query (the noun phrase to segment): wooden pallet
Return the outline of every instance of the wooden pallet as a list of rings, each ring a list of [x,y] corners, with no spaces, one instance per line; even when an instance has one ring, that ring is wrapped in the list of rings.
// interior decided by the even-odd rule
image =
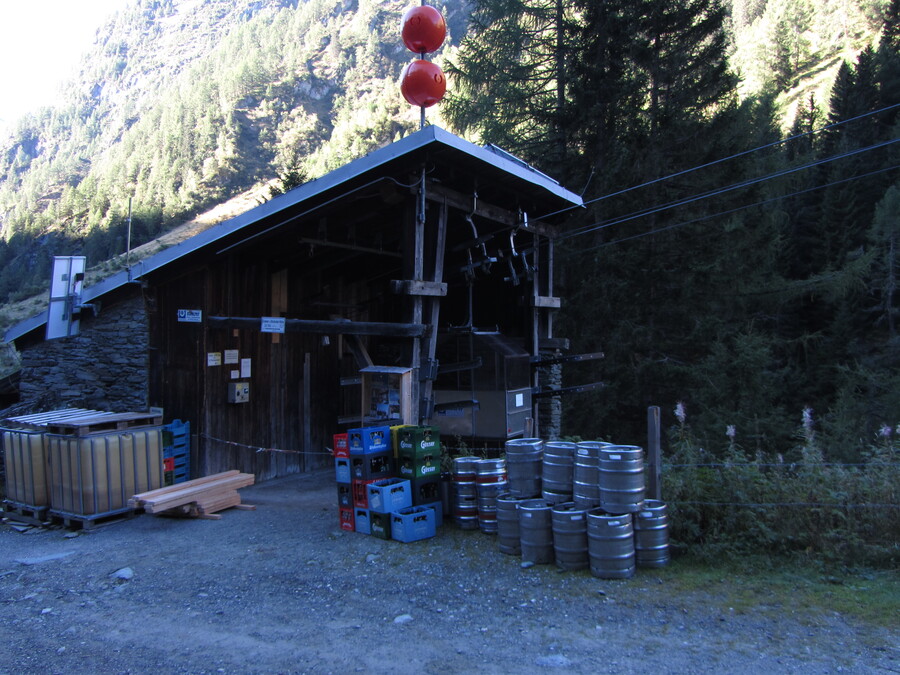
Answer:
[[[41,526],[49,523],[48,514],[49,506],[34,506],[8,500],[3,502],[4,517],[11,521],[23,524]]]
[[[129,507],[113,511],[86,515],[59,511],[51,509],[49,512],[50,522],[63,525],[66,529],[79,530],[90,530],[103,526],[128,520],[136,515],[135,510]]]
[[[150,426],[161,426],[163,421],[162,416],[149,413],[102,413],[100,414],[54,421],[47,424],[47,429],[50,433],[67,435],[80,436],[107,431],[126,431],[132,429]]]
[[[242,504],[238,489],[251,485],[255,482],[254,475],[233,470],[181,483],[136,495],[129,500],[129,505],[135,508],[143,508],[145,512],[158,515],[170,515],[209,519],[217,519],[222,518],[217,512],[230,508],[253,510],[255,506]]]

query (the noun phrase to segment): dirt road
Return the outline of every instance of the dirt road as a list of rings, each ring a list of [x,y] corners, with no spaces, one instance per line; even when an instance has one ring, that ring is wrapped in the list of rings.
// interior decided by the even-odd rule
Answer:
[[[526,673],[550,671],[573,673],[657,673],[733,672],[850,673],[900,672],[900,633],[855,623],[833,613],[813,616],[792,613],[789,597],[780,606],[734,611],[706,593],[673,592],[667,583],[674,571],[641,572],[630,581],[602,581],[585,572],[561,572],[545,564],[522,570],[518,559],[498,553],[495,537],[446,525],[436,538],[407,545],[339,530],[335,489],[331,474],[274,480],[242,490],[244,502],[259,506],[256,511],[228,511],[220,521],[180,520],[144,515],[73,537],[60,528],[23,534],[0,525],[0,673]]]

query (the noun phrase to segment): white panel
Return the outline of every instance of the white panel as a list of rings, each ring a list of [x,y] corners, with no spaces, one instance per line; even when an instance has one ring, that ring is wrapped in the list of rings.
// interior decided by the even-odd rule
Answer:
[[[80,305],[82,292],[86,258],[82,256],[56,256],[54,260],[50,283],[50,301],[49,305],[46,338],[51,339],[77,334],[79,330],[79,321],[72,316],[72,308]]]

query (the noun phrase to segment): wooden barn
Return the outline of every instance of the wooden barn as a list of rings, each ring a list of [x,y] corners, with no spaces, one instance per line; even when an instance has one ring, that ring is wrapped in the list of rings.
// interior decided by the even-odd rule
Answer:
[[[553,333],[553,313],[561,305],[553,290],[554,213],[581,204],[580,197],[498,147],[474,145],[432,125],[146,259],[80,292],[80,330],[73,336],[47,340],[45,313],[14,326],[4,337],[22,352],[21,400],[36,407],[76,406],[110,410],[162,409],[166,419],[190,421],[195,441],[195,475],[236,468],[264,479],[328,464],[332,434],[367,424],[430,423],[441,428],[443,436],[501,444],[506,438],[541,432],[535,409],[543,388],[536,366],[542,355],[558,356],[567,343]]]

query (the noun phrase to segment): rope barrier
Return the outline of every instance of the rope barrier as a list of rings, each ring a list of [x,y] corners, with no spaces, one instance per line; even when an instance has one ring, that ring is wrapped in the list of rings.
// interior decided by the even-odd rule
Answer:
[[[333,452],[330,448],[326,448],[327,452],[317,451],[295,450],[256,446],[221,439],[205,434],[198,434],[202,438],[223,444],[253,450],[257,453],[266,452],[270,452],[286,454],[319,455],[324,455],[333,456]]]

